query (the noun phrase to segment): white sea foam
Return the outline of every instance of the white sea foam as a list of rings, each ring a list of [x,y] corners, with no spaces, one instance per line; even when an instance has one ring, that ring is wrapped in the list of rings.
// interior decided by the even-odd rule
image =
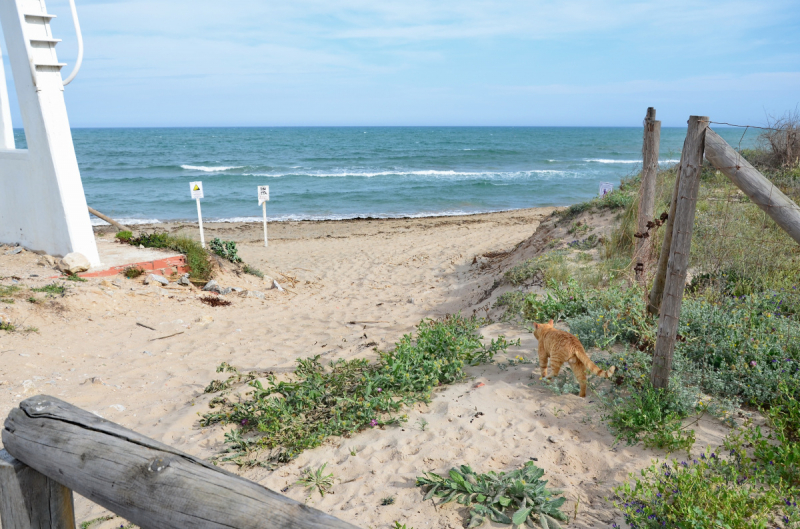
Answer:
[[[496,172],[492,171],[477,172],[446,170],[424,170],[406,171],[402,170],[390,171],[352,171],[344,170],[336,172],[258,173],[244,173],[245,176],[253,176],[277,178],[288,176],[304,176],[320,178],[332,178],[355,177],[369,178],[383,176],[426,176],[446,178],[458,178],[462,177],[473,178],[522,178],[534,175],[550,175],[559,174],[577,176],[577,172],[551,169],[537,169],[533,170]]]
[[[606,164],[641,164],[643,160],[624,160],[602,159],[584,159],[585,162],[601,163]],[[668,159],[670,160],[659,160],[659,164],[673,163],[677,163],[681,160]]]
[[[181,169],[182,168],[186,170],[206,172],[218,172],[230,170],[243,168],[245,166],[219,166],[207,167],[201,166],[181,165]]]
[[[478,210],[474,211],[454,210],[439,212],[424,212],[412,214],[404,213],[395,213],[383,214],[379,213],[369,214],[314,215],[310,215],[294,214],[275,217],[268,217],[268,222],[318,221],[331,221],[361,219],[393,219],[414,218],[441,217],[470,215],[508,211],[504,209],[496,210],[493,209],[489,210]],[[263,222],[263,217],[231,217],[211,220],[205,220],[205,222],[212,223],[257,222]]]
[[[132,225],[153,224],[162,222],[158,219],[147,219],[125,218],[113,219],[121,224],[126,225]],[[106,226],[111,224],[99,218],[93,217],[90,219],[93,226]]]

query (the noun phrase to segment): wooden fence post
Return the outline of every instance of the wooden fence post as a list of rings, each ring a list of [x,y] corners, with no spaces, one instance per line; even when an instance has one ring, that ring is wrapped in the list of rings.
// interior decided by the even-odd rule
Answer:
[[[681,179],[681,170],[683,162],[683,153],[677,169],[676,179],[670,204],[670,208],[667,221],[664,227],[664,235],[656,272],[649,296],[647,311],[654,315],[658,315],[662,301],[667,272],[667,268],[673,236],[674,222],[676,214],[677,200]],[[684,144],[684,153],[686,148],[686,141]]]
[[[5,529],[75,529],[75,522],[72,491],[50,479],[12,457],[4,450],[0,450],[0,528]]]
[[[649,106],[644,123],[644,132],[642,153],[643,157],[643,164],[638,215],[638,233],[643,234],[648,232],[647,223],[653,220],[655,200],[656,182],[658,170],[661,125],[661,121],[656,121],[656,109]],[[641,278],[645,277],[644,268],[643,248],[649,247],[649,238],[637,238],[636,249],[637,269],[643,271],[637,273]]]
[[[663,298],[661,306],[652,370],[650,379],[654,388],[667,389],[672,367],[672,361],[690,255],[693,228],[704,153],[705,135],[708,128],[709,118],[704,116],[691,116],[682,155],[680,182],[676,204],[674,225]]]

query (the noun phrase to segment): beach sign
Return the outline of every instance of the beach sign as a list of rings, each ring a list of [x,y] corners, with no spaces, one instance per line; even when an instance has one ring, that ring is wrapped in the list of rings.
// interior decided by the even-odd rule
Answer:
[[[613,191],[613,184],[609,182],[601,182],[599,188],[599,197],[603,197]]]
[[[192,199],[200,199],[204,198],[203,189],[203,185],[201,181],[200,181],[190,183],[191,195]]]
[[[267,223],[266,206],[266,202],[269,201],[269,186],[258,186],[258,195],[259,205],[261,205],[263,209],[264,238],[265,242],[265,247],[268,247]]]
[[[258,186],[258,195],[259,205],[262,205],[264,202],[269,201],[269,186]]]
[[[190,182],[190,188],[191,198],[196,200],[197,206],[199,225],[201,244],[203,248],[205,248],[204,233],[203,229],[201,208],[200,199],[204,198],[203,185],[201,181],[197,181],[195,182]]]

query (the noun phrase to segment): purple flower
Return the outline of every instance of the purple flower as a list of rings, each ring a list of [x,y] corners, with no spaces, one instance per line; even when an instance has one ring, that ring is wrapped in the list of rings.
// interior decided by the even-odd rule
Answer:
[[[247,424],[248,423],[248,419],[242,419],[241,423],[243,426]]]
[[[378,425],[378,421],[375,419],[373,419],[370,421],[370,425],[373,427],[377,426]]]
[[[752,367],[756,367],[757,364],[756,361],[751,361],[750,364]]]
[[[382,392],[382,388],[377,388],[377,390],[375,390],[379,393]]]

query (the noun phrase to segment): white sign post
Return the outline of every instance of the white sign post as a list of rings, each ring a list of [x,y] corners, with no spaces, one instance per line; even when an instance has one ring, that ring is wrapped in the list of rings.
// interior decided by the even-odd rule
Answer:
[[[267,224],[266,206],[266,202],[269,201],[269,186],[258,186],[258,195],[259,205],[262,205],[263,209],[264,236],[265,242],[265,247],[268,247]]]
[[[203,228],[201,208],[200,199],[204,198],[203,189],[203,185],[201,181],[200,181],[190,183],[191,197],[196,200],[197,204],[201,244],[203,248],[205,248],[204,233]]]
[[[599,197],[603,197],[607,194],[611,193],[613,190],[613,184],[609,182],[601,182],[599,188]]]

